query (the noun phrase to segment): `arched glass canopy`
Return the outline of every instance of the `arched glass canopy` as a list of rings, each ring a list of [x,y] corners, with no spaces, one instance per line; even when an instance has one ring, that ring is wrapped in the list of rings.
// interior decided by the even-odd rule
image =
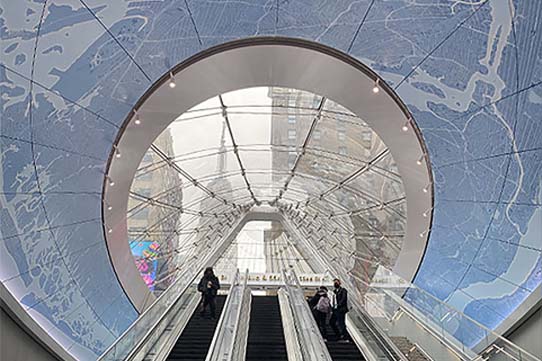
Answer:
[[[155,140],[141,161],[130,190],[127,218],[129,243],[140,273],[151,290],[160,292],[174,279],[179,266],[196,254],[202,252],[228,229],[240,214],[239,209],[265,204],[303,219],[299,227],[309,234],[316,235],[330,257],[349,259],[344,263],[345,271],[351,271],[361,260],[367,263],[365,278],[369,281],[378,263],[392,268],[401,249],[406,225],[406,197],[400,174],[389,150],[380,138],[363,120],[333,100],[309,92],[279,87],[261,87],[238,90],[213,97],[182,114]]]

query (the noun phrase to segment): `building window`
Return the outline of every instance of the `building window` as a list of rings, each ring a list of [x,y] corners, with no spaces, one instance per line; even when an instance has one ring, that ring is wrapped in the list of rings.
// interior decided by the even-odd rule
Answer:
[[[295,107],[296,105],[296,99],[294,97],[290,97],[288,100],[288,106],[291,107]]]
[[[321,131],[319,130],[314,130],[313,135],[312,134],[313,139],[317,140],[321,139]]]
[[[133,214],[132,218],[131,216],[130,218],[138,220],[144,220],[148,219],[149,214],[149,210],[148,208],[144,208],[140,210]]]
[[[153,157],[151,153],[150,152],[146,152],[141,162],[142,163],[149,163],[153,162]]]
[[[321,98],[320,97],[316,95],[313,99],[313,102],[312,106],[315,110],[316,109],[319,107],[321,100]]]
[[[136,188],[134,192],[142,196],[149,198],[151,195],[151,188],[138,188],[137,190]]]
[[[347,149],[345,146],[339,146],[338,150],[340,155],[346,155],[348,154]]]
[[[289,129],[288,132],[288,139],[291,140],[296,140],[296,130],[294,129]]]
[[[295,124],[296,122],[296,116],[294,115],[288,115],[288,123],[291,124]]]
[[[138,175],[136,175],[135,179],[138,181],[147,181],[152,179],[152,171],[150,171],[146,170]]]
[[[344,141],[346,138],[346,133],[344,129],[339,129],[337,134],[339,142],[340,141]]]
[[[297,153],[293,152],[289,152],[288,155],[288,166],[290,169],[293,168],[294,165],[297,157]]]

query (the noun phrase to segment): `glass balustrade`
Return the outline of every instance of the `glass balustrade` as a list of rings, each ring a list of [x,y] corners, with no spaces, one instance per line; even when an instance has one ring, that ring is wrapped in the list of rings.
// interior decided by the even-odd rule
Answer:
[[[363,289],[352,302],[356,307],[360,307],[387,335],[390,339],[395,340],[403,337],[409,340],[411,347],[407,351],[414,352],[417,348],[427,359],[441,360],[443,348],[454,355],[449,359],[455,359],[476,361],[497,360],[532,361],[540,361],[540,359],[532,355],[463,313],[416,286],[406,281],[383,267],[384,276],[375,278],[372,283],[368,284],[357,276],[350,274],[354,281],[364,284]]]

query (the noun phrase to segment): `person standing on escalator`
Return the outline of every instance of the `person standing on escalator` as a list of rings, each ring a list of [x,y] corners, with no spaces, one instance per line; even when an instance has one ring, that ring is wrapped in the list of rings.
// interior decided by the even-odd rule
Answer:
[[[318,326],[321,333],[325,341],[327,342],[327,318],[331,311],[331,302],[328,296],[328,291],[325,286],[321,286],[318,291],[315,295],[311,300],[310,304],[314,304],[312,310]]]
[[[339,338],[339,342],[349,342],[347,333],[346,328],[345,318],[348,311],[348,297],[347,290],[341,286],[341,281],[338,279],[334,279],[334,302],[332,302],[332,315],[330,320],[330,324],[335,334]]]
[[[204,272],[204,274],[200,281],[198,285],[198,291],[202,293],[202,308],[200,314],[202,317],[205,316],[205,312],[208,305],[210,309],[210,315],[211,319],[216,319],[216,299],[217,292],[220,287],[219,280],[214,274],[213,267],[207,267]]]

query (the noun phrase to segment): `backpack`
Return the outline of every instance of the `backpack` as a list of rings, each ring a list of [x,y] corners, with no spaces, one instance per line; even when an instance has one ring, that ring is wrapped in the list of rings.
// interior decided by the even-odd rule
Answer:
[[[329,297],[321,296],[315,308],[317,311],[325,313],[329,313],[331,309],[330,301]]]

